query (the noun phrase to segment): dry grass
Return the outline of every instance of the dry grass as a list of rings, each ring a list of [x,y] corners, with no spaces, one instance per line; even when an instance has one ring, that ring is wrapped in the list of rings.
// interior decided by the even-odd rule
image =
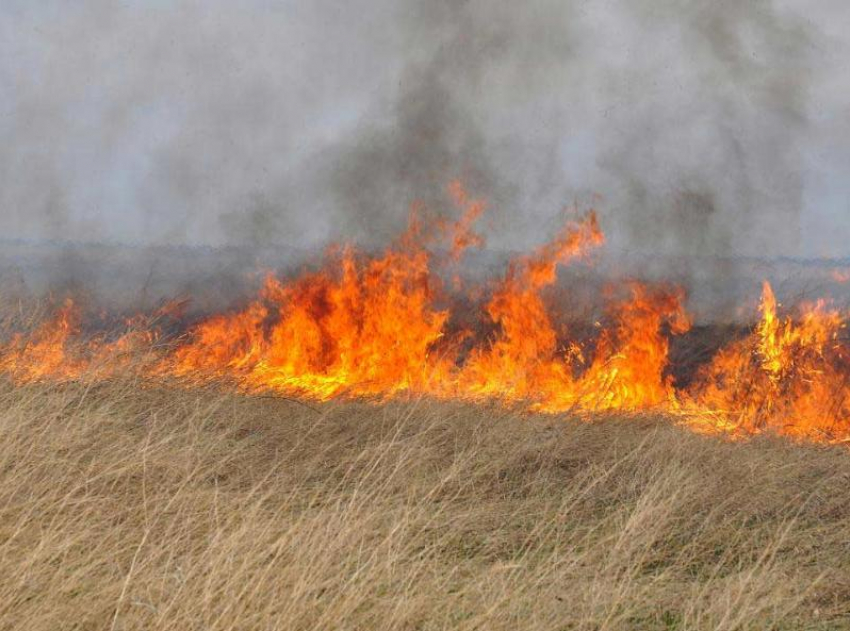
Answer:
[[[850,629],[850,455],[842,448],[797,446],[772,438],[736,445],[692,434],[659,420],[610,418],[587,424],[565,419],[519,417],[499,410],[420,401],[379,406],[338,402],[311,409],[291,401],[140,387],[131,382],[0,388],[0,621],[2,629],[172,629],[176,630],[263,629]]]

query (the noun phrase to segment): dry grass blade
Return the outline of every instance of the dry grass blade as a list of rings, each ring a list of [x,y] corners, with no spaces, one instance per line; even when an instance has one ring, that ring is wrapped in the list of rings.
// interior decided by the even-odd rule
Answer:
[[[310,410],[289,401],[179,389],[140,389],[135,381],[0,388],[0,573],[0,628],[17,629],[519,629],[837,629],[850,625],[850,526],[850,459],[843,448],[794,445],[769,437],[734,444],[694,434],[651,419],[603,419],[593,423],[547,418],[519,418],[503,410],[419,401],[378,405],[334,402]]]

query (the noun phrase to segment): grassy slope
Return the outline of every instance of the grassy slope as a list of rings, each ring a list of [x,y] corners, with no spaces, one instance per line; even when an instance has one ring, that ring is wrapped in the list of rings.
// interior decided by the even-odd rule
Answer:
[[[312,409],[291,401],[141,388],[131,383],[17,388],[0,384],[0,614],[2,629],[503,629],[850,629],[850,455],[844,449],[793,445],[773,438],[736,445],[692,434],[651,419],[603,419],[594,423],[523,417],[493,409],[420,402],[376,406],[338,403]]]

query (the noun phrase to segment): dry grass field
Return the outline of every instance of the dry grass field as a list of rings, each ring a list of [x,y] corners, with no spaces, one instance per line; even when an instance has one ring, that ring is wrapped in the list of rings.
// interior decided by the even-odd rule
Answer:
[[[850,454],[842,447],[799,445],[769,436],[737,443],[694,434],[660,418],[611,417],[589,422],[423,400],[377,405],[337,402],[314,406],[283,399],[141,386],[132,379],[94,384],[0,386],[0,629],[222,630],[227,629],[531,629],[536,630],[671,629],[850,629]]]

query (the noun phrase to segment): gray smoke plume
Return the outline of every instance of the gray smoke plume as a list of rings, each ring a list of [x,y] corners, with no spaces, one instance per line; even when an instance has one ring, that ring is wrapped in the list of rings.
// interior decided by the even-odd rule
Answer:
[[[842,152],[826,130],[843,105],[847,76],[841,72],[845,41],[833,24],[848,13],[842,3],[765,0],[529,0],[525,2],[424,0],[181,2],[88,0],[78,2],[6,0],[0,12],[0,237],[138,243],[313,247],[337,238],[379,243],[404,225],[410,203],[418,199],[439,210],[449,204],[443,192],[450,179],[461,178],[473,193],[490,199],[488,239],[493,248],[519,249],[541,241],[559,227],[566,204],[597,202],[614,250],[708,256],[822,253],[841,242],[846,203],[817,215],[822,224],[836,218],[826,246],[806,230],[808,208],[820,202],[805,186],[827,172],[816,156],[821,146]]]
[[[811,81],[812,46],[816,35],[801,19],[782,13],[771,0],[741,2],[724,1],[696,3],[660,2],[631,4],[638,23],[658,44],[648,52],[650,59],[616,83],[616,101],[627,105],[618,111],[611,125],[620,132],[606,153],[602,163],[624,195],[622,215],[627,218],[633,239],[694,254],[777,254],[794,252],[799,244],[803,191],[803,150],[807,128],[807,99]],[[641,54],[635,41],[634,54]]]

